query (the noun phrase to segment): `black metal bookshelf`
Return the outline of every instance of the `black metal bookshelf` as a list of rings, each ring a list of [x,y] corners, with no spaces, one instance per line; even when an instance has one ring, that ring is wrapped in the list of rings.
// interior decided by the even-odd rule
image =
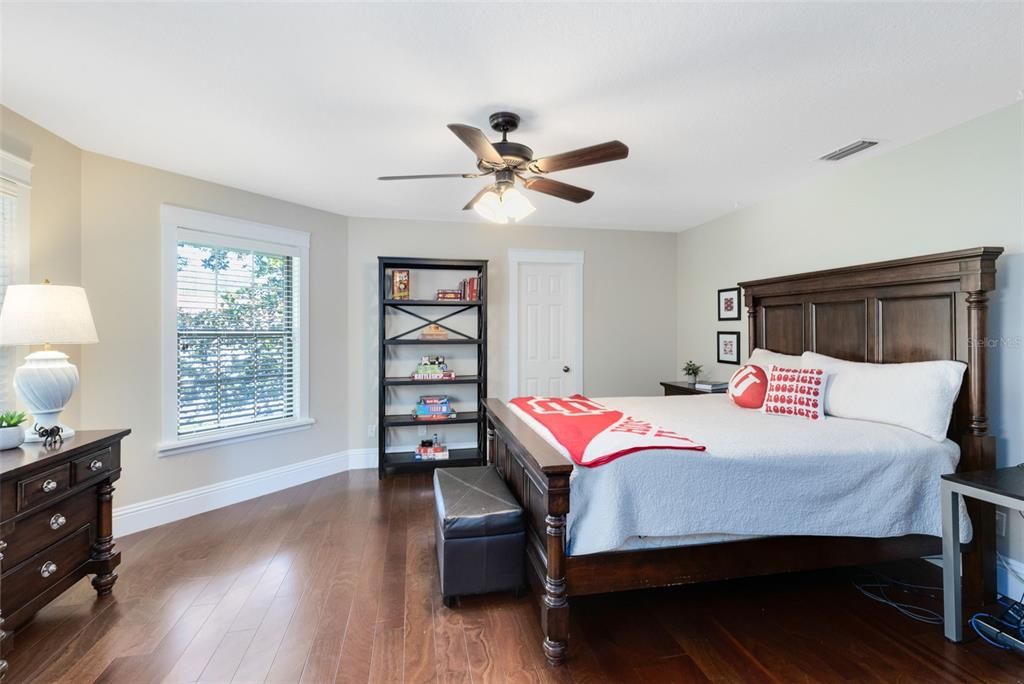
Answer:
[[[428,470],[438,467],[456,467],[482,464],[485,459],[486,436],[481,403],[487,391],[487,261],[398,257],[378,257],[379,321],[378,398],[378,474],[380,478],[387,472],[406,472]],[[473,345],[476,351],[476,367],[474,375],[458,375],[455,380],[415,380],[408,376],[390,377],[386,375],[389,352],[401,347],[418,345],[442,348],[448,345]],[[422,386],[436,392],[441,385],[449,385],[475,393],[476,411],[459,411],[456,418],[442,421],[418,421],[407,414],[388,413],[392,388]],[[391,299],[391,272],[395,269],[408,269],[415,283],[415,271],[441,271],[468,272],[479,277],[479,297],[472,300]],[[449,449],[449,458],[445,460],[417,460],[415,451],[387,452],[389,436],[404,428],[476,424],[476,445],[472,448]],[[445,325],[445,321],[458,314],[473,311],[476,319],[475,333],[468,334]],[[388,330],[388,311],[398,311],[416,320],[416,326],[392,334]],[[431,324],[437,324],[448,332],[449,340],[420,340],[417,333]],[[437,308],[426,314],[415,310],[421,307]]]

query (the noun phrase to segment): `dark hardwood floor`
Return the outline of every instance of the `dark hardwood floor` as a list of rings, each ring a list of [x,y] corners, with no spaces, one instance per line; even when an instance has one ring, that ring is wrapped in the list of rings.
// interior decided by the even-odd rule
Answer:
[[[457,610],[445,609],[437,592],[432,523],[432,493],[427,475],[393,477],[378,485],[375,472],[357,470],[120,539],[124,559],[113,598],[98,602],[86,579],[45,609],[17,637],[8,681],[65,682],[463,682],[1012,682],[1024,678],[1024,659],[977,642],[957,646],[944,642],[940,627],[913,622],[857,593],[845,570],[642,592],[639,607],[621,594],[573,600],[569,665],[551,670],[541,657],[539,618],[529,595],[516,600],[511,594],[465,599]]]

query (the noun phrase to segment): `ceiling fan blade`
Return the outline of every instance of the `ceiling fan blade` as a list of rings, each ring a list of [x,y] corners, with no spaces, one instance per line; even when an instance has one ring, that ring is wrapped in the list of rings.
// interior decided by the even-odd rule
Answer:
[[[479,191],[473,197],[463,208],[463,211],[472,209],[474,204],[484,195],[496,187],[493,185],[488,185],[483,188]]]
[[[471,149],[478,159],[502,167],[506,165],[505,161],[480,129],[461,124],[449,124],[448,128],[465,144]]]
[[[622,159],[628,156],[629,150],[627,146],[618,140],[608,142],[567,152],[534,160],[529,163],[529,169],[536,173],[547,173]]]
[[[522,179],[525,187],[530,190],[546,194],[576,203],[580,203],[588,200],[594,195],[593,191],[551,179],[540,177],[528,177]]]
[[[487,174],[474,174],[464,173],[462,174],[457,173],[453,174],[434,174],[412,175],[384,176],[378,177],[378,180],[399,180],[420,179],[443,178],[476,178]]]

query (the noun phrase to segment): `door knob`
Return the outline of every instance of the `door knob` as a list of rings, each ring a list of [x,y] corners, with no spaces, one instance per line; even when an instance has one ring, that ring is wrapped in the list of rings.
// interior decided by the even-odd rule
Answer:
[[[570,372],[570,367],[567,365],[566,365],[562,367],[562,369],[563,373],[567,373]]]

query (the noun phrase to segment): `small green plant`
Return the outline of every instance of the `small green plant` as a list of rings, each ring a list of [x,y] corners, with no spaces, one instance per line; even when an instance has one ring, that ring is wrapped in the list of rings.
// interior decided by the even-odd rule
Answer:
[[[682,370],[687,377],[691,377],[693,382],[696,382],[699,376],[703,370],[703,366],[698,364],[691,360],[687,361]]]
[[[12,411],[7,411],[0,413],[0,428],[11,427],[17,427],[28,419],[24,412]]]

